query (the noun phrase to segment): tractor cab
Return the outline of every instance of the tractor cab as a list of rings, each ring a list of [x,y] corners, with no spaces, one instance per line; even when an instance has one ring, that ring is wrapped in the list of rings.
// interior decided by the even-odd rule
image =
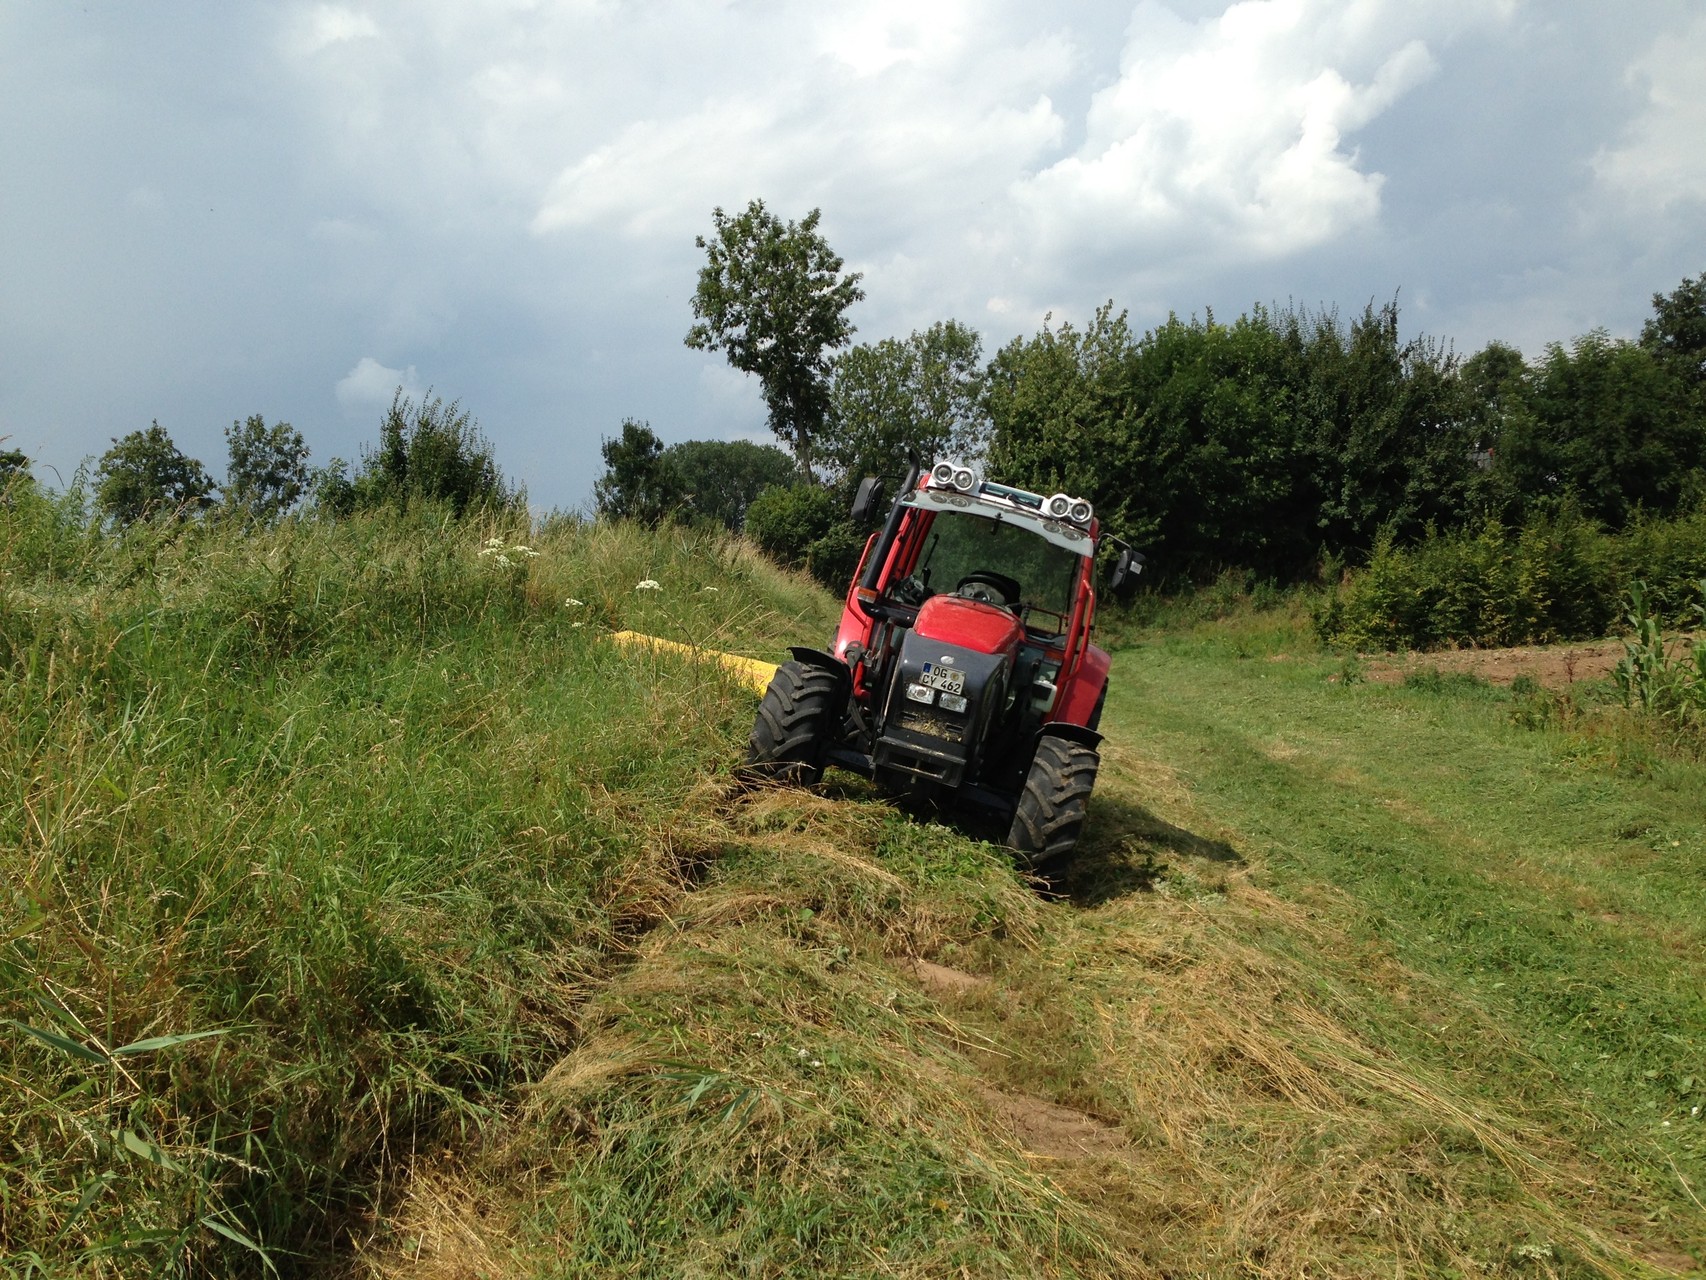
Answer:
[[[1090,641],[1096,602],[1094,575],[1097,548],[1106,539],[1121,548],[1109,581],[1115,586],[1142,558],[1103,534],[1088,502],[1062,493],[1048,497],[981,479],[968,467],[943,461],[922,477],[914,471],[893,503],[883,529],[868,540],[828,654],[797,647],[794,660],[821,690],[798,711],[796,693],[773,684],[754,729],[747,770],[812,780],[830,763],[864,773],[897,792],[958,797],[1013,817],[1009,843],[1034,861],[1063,852],[1075,841],[1094,771],[1109,657]],[[1047,832],[1027,820],[1027,799],[1039,764],[1047,775],[1036,786],[1050,792]],[[822,701],[825,727],[807,751],[799,749],[799,722]],[[855,505],[855,518],[870,519],[876,507],[875,481],[865,482]],[[777,681],[792,687],[802,678],[784,663]]]

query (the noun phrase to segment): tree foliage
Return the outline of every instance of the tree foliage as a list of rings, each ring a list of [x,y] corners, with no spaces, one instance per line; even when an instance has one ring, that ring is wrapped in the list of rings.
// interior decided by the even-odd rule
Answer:
[[[95,501],[101,513],[124,525],[163,514],[181,514],[198,510],[210,504],[215,486],[200,462],[183,454],[156,420],[150,427],[113,439],[113,446],[100,458],[95,475]]]
[[[796,463],[777,447],[745,441],[694,440],[668,446],[661,461],[673,468],[680,482],[687,508],[695,517],[711,520],[736,533],[742,531],[750,504],[767,488],[789,485],[797,476]]]
[[[223,497],[227,505],[253,519],[271,520],[290,510],[306,493],[312,477],[308,463],[309,449],[301,433],[289,424],[281,421],[268,428],[262,415],[253,415],[242,421],[234,421],[225,433],[229,454]]]
[[[1652,301],[1654,314],[1643,326],[1640,344],[1697,389],[1706,384],[1706,272],[1695,278],[1685,278],[1671,294],[1653,294]]]
[[[30,458],[20,450],[10,449],[0,449],[0,491],[5,490],[8,485],[20,478],[29,479]],[[4,438],[0,438],[2,444]]]
[[[607,469],[594,485],[596,510],[603,518],[634,520],[652,527],[681,514],[688,496],[679,470],[667,456],[663,443],[647,423],[631,418],[623,420],[618,437],[605,439],[600,449]]]
[[[984,406],[985,380],[980,336],[973,329],[949,319],[902,339],[889,338],[852,347],[834,360],[827,426],[823,439],[823,462],[845,490],[865,475],[896,476],[914,461],[924,466],[945,455],[965,459],[981,456],[989,440],[989,418]]]
[[[720,207],[713,210],[714,235],[696,237],[696,245],[707,253],[691,306],[697,319],[684,340],[690,348],[725,352],[732,367],[759,377],[772,431],[792,450],[803,477],[811,477],[815,444],[828,410],[829,353],[848,344],[854,329],[845,312],[863,296],[858,273],[840,274],[844,263],[818,231],[821,213],[817,208],[797,223],[781,221],[756,199],[741,213],[730,217]]]
[[[1149,548],[1160,577],[1204,577],[1232,565],[1286,578],[1306,574],[1327,555],[1361,559],[1382,540],[1390,548],[1493,519],[1518,527],[1572,503],[1588,518],[1614,529],[1646,515],[1676,514],[1706,495],[1706,397],[1693,379],[1706,352],[1706,288],[1689,281],[1654,300],[1655,314],[1638,344],[1592,333],[1528,363],[1515,348],[1496,342],[1465,360],[1437,339],[1401,336],[1397,304],[1371,305],[1347,325],[1335,312],[1254,309],[1231,324],[1175,317],[1139,336],[1110,303],[1081,331],[1068,323],[1010,343],[991,361],[986,401],[992,418],[991,470],[1012,482],[1045,492],[1062,489],[1088,497],[1119,532]]]
[[[1499,475],[1512,506],[1520,510],[1542,508],[1570,496],[1593,518],[1619,529],[1638,511],[1671,512],[1698,493],[1699,470],[1706,461],[1706,428],[1680,377],[1647,347],[1596,331],[1576,339],[1569,347],[1554,342],[1525,373],[1520,402],[1505,424],[1498,451]]]

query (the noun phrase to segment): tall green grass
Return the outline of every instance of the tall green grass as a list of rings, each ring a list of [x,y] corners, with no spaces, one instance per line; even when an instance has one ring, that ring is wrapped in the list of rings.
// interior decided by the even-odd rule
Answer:
[[[703,668],[617,653],[599,635],[622,625],[764,654],[831,621],[821,600],[725,538],[556,523],[541,531],[461,524],[430,508],[246,533],[217,523],[139,525],[119,535],[92,528],[68,502],[33,494],[0,510],[0,1175],[0,1266],[17,1275],[302,1269],[348,1239],[416,1150],[468,1141],[518,1081],[537,1075],[575,1040],[579,1002],[626,945],[646,902],[701,855],[664,816],[690,810],[750,721],[750,697]],[[489,544],[538,552],[481,556]]]

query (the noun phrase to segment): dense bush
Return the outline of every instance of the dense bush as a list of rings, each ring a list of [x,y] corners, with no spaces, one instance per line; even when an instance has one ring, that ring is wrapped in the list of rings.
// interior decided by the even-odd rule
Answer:
[[[1472,529],[1430,534],[1413,547],[1398,547],[1388,532],[1379,538],[1366,568],[1346,577],[1316,617],[1322,637],[1337,644],[1378,649],[1545,643],[1605,635],[1618,617],[1618,602],[1638,580],[1648,584],[1647,597],[1660,615],[1676,621],[1690,618],[1699,579],[1706,576],[1706,509],[1673,521],[1644,520],[1619,534],[1608,534],[1567,502],[1554,513],[1536,515],[1514,530],[1490,519]]]
[[[1696,633],[1691,641],[1666,635],[1645,583],[1631,583],[1625,620],[1631,633],[1624,643],[1625,655],[1613,674],[1629,708],[1666,720],[1697,742],[1706,731],[1706,577],[1695,583],[1696,599],[1689,613]]]
[[[814,484],[772,488],[761,494],[747,511],[746,534],[764,552],[784,565],[808,569],[817,580],[836,591],[844,590],[864,544],[863,534],[852,528],[834,492]]]
[[[364,450],[361,463],[352,478],[341,460],[334,460],[318,477],[314,489],[314,505],[321,514],[336,516],[382,508],[405,509],[415,504],[447,505],[457,517],[473,512],[496,514],[525,509],[525,492],[508,484],[497,466],[493,449],[469,411],[428,392],[418,403],[398,390],[382,423],[378,447]]]

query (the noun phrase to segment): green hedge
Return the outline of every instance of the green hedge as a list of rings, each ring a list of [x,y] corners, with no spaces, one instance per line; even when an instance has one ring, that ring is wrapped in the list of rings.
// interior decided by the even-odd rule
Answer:
[[[1378,539],[1367,567],[1346,576],[1317,615],[1317,630],[1330,643],[1364,649],[1379,649],[1538,644],[1602,636],[1614,627],[1630,583],[1645,581],[1653,606],[1661,618],[1680,620],[1689,615],[1706,568],[1706,508],[1680,519],[1638,521],[1618,535],[1609,535],[1568,505],[1511,529],[1491,520],[1477,528],[1444,534],[1430,533],[1418,544],[1401,548],[1387,532]]]

